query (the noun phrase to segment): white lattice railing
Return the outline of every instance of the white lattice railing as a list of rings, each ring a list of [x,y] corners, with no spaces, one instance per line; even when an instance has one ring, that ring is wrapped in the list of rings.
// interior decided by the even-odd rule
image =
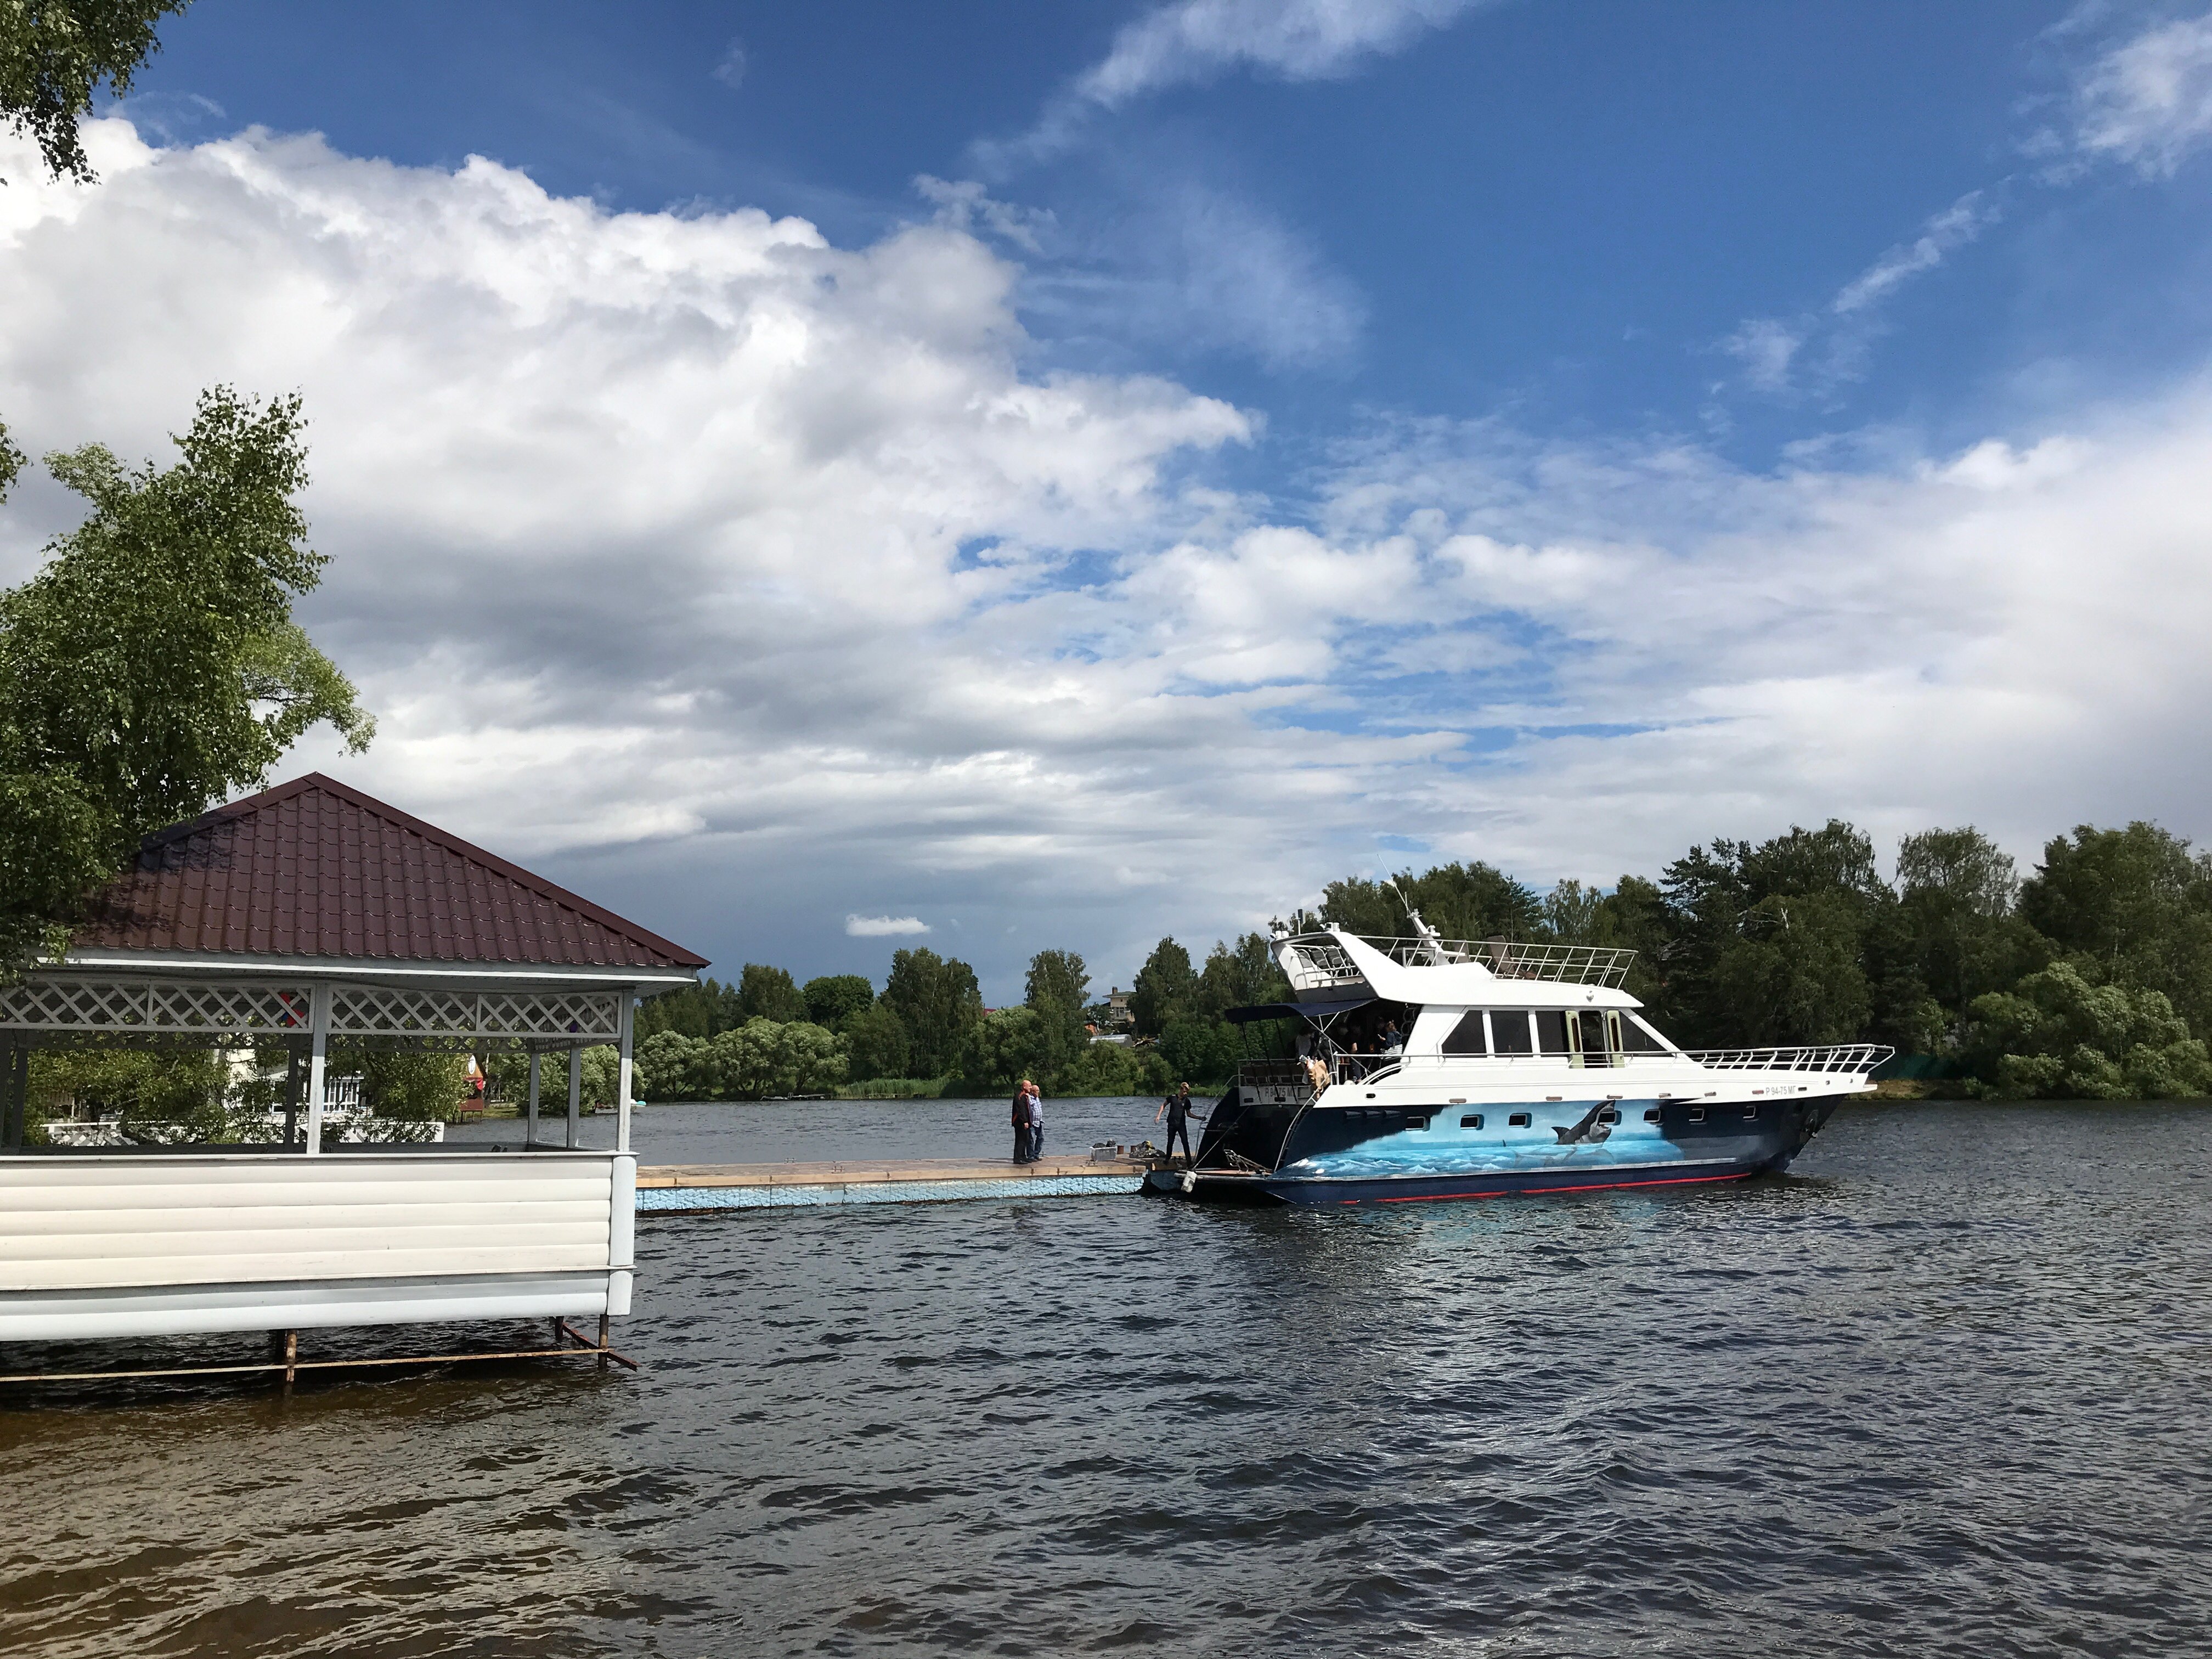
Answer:
[[[56,975],[33,976],[0,990],[0,1030],[82,1040],[201,1036],[251,1042],[298,1038],[310,1033],[313,999],[309,987],[246,982],[185,982]],[[620,1034],[621,993],[582,991],[467,992],[339,985],[330,989],[332,1037],[503,1047],[531,1040],[613,1042]]]

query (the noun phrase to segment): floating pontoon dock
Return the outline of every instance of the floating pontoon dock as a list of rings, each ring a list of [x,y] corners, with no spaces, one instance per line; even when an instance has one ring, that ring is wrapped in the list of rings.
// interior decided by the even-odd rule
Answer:
[[[641,1214],[839,1205],[926,1202],[975,1199],[1069,1197],[1133,1194],[1140,1191],[1149,1164],[1130,1157],[1095,1160],[1086,1154],[1018,1165],[1010,1160],[921,1159],[894,1163],[870,1161],[647,1167],[636,1171],[635,1209]]]

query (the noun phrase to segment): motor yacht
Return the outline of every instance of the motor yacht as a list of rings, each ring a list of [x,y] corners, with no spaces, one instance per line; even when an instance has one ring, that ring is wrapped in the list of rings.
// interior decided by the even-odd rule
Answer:
[[[1231,1021],[1293,1021],[1297,1057],[1248,1061],[1212,1113],[1191,1168],[1154,1172],[1152,1188],[1194,1199],[1334,1206],[1725,1182],[1784,1170],[1843,1101],[1872,1091],[1872,1072],[1893,1051],[1872,1043],[1689,1051],[1670,1041],[1623,987],[1634,951],[1592,946],[1443,940],[1413,913],[1412,939],[1366,939],[1337,927],[1296,935],[1277,924],[1273,951],[1292,989],[1292,1000],[1231,1011]]]

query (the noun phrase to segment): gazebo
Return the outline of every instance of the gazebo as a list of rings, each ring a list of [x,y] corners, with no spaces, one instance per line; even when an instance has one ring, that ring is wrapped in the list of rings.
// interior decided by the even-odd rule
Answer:
[[[0,1341],[281,1331],[293,1358],[298,1328],[517,1317],[574,1318],[621,1316],[630,1309],[635,1164],[630,1147],[632,1022],[636,1000],[695,981],[706,959],[458,837],[326,776],[312,774],[148,838],[137,860],[96,901],[66,953],[0,993]],[[267,1144],[103,1147],[25,1146],[26,1086],[33,1048],[87,1043],[286,1050],[295,1107]],[[530,1097],[519,1146],[333,1144],[324,1132],[330,1048],[331,1045],[529,1054]],[[590,1151],[577,1145],[581,1051],[603,1043],[620,1051],[615,1147]],[[567,1115],[556,1138],[538,1122],[539,1079],[545,1061],[566,1062]]]

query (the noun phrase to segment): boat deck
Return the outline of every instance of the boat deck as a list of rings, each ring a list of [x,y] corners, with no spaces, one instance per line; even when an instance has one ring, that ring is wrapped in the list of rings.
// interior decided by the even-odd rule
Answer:
[[[847,1204],[929,1202],[969,1199],[1096,1196],[1139,1192],[1148,1164],[1126,1157],[1095,1162],[1088,1152],[1023,1164],[1009,1159],[945,1158],[892,1161],[854,1159],[809,1163],[654,1166],[637,1170],[635,1206],[639,1214]]]

